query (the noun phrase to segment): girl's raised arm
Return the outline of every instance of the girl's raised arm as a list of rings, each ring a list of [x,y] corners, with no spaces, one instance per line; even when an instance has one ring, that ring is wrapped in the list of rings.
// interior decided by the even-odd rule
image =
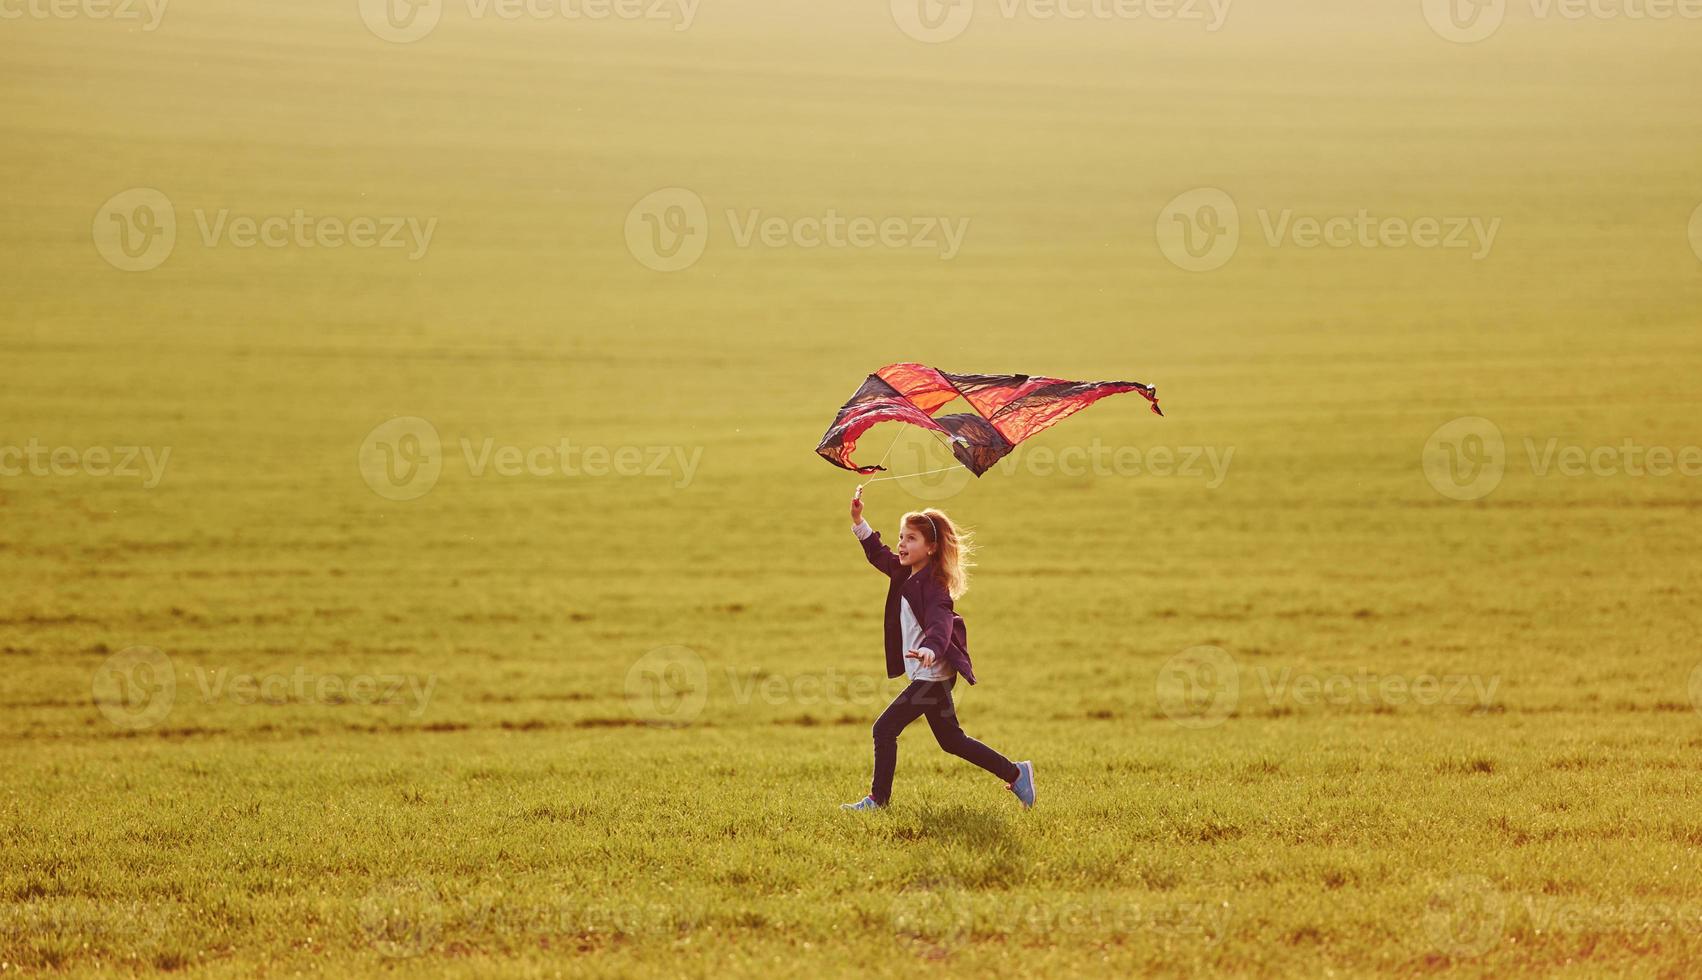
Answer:
[[[867,559],[875,568],[890,578],[908,574],[894,553],[880,542],[879,534],[873,530],[863,519],[863,503],[860,497],[861,487],[851,501],[851,513],[853,524],[853,530],[861,542]]]

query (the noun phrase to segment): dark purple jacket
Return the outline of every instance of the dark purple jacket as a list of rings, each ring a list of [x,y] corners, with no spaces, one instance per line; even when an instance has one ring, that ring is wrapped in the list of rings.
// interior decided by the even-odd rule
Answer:
[[[908,599],[923,631],[923,646],[942,656],[972,685],[976,682],[967,648],[966,627],[963,618],[955,613],[949,592],[932,573],[912,576],[891,550],[882,545],[878,531],[860,541],[868,561],[890,579],[885,605],[884,628],[886,663],[889,679],[903,675],[904,650],[899,599]]]

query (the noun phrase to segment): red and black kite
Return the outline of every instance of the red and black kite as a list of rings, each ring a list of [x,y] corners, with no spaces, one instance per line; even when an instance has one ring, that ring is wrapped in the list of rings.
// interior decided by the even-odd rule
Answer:
[[[858,466],[850,462],[858,437],[875,424],[898,420],[943,433],[950,438],[953,455],[978,477],[1025,439],[1109,395],[1133,391],[1148,399],[1152,412],[1162,415],[1154,387],[1136,382],[1083,382],[1017,375],[950,374],[916,363],[891,364],[870,375],[837,415],[818,446],[817,453],[835,465],[866,475],[885,469],[880,465]],[[934,417],[934,413],[960,396],[977,412]]]

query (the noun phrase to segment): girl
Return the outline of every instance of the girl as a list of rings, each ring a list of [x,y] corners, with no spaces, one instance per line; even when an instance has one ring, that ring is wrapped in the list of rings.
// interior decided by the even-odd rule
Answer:
[[[950,693],[959,674],[976,683],[967,649],[965,623],[954,611],[952,600],[966,592],[969,543],[942,511],[931,508],[903,515],[896,555],[882,544],[879,536],[862,518],[861,487],[851,502],[851,523],[869,562],[890,579],[885,608],[885,645],[888,677],[904,674],[911,682],[881,715],[873,727],[874,771],[870,794],[858,803],[842,804],[842,809],[857,811],[880,809],[888,804],[896,761],[898,735],[914,720],[925,715],[941,748],[1000,777],[1027,809],[1036,801],[1033,765],[1028,760],[1017,764],[965,734],[959,725]]]

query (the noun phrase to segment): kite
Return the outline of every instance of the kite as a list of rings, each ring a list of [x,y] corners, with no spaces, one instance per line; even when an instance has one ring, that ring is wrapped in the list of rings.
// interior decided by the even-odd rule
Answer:
[[[1132,391],[1146,397],[1154,414],[1162,415],[1154,387],[1137,382],[1081,382],[1023,375],[950,374],[918,363],[896,363],[871,374],[838,413],[816,449],[817,453],[836,466],[865,475],[884,470],[880,464],[859,466],[850,461],[858,437],[878,422],[901,421],[948,436],[954,457],[978,477],[1026,439],[1107,396]],[[976,412],[934,417],[937,410],[961,396]]]

